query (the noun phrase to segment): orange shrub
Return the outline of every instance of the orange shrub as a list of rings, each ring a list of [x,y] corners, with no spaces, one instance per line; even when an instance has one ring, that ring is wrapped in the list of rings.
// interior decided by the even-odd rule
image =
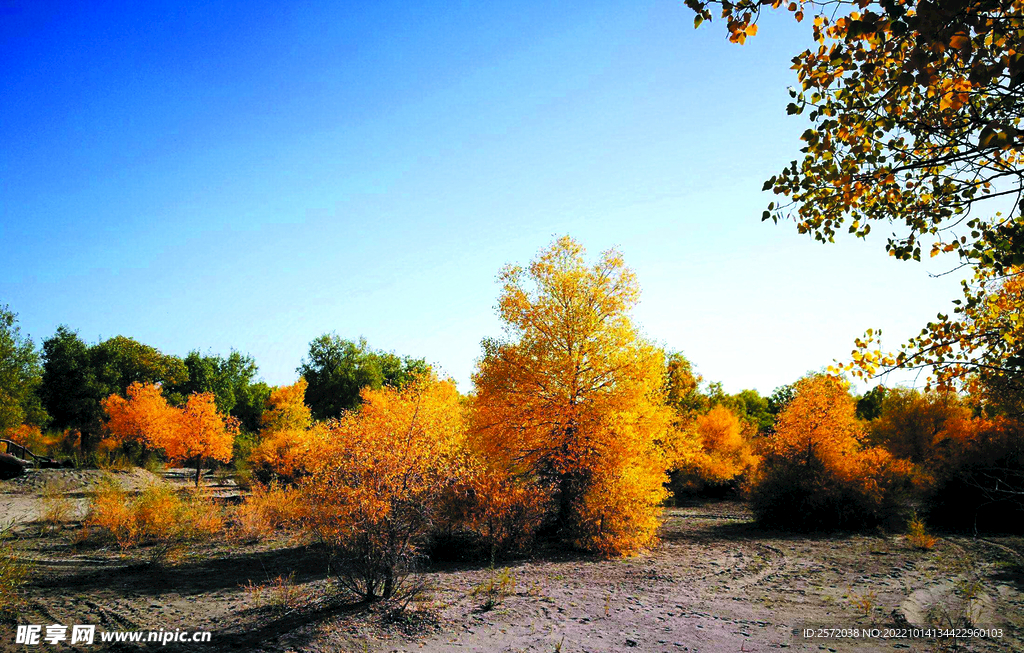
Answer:
[[[300,523],[305,509],[300,492],[292,487],[284,487],[274,484],[267,485],[255,484],[249,496],[235,508],[232,514],[233,522],[232,535],[234,539],[245,542],[251,542],[264,539],[281,529],[296,526]]]
[[[830,376],[813,376],[797,383],[795,396],[779,416],[775,432],[767,442],[764,459],[751,487],[752,507],[759,521],[768,525],[803,530],[820,530],[840,528],[858,528],[879,523],[903,524],[910,507],[908,499],[912,489],[912,468],[909,463],[895,458],[882,448],[864,448],[865,432],[855,413],[855,403],[845,382]]]
[[[311,474],[299,482],[306,508],[301,526],[325,545],[329,553],[329,565],[341,586],[370,601],[402,594],[408,573],[428,542],[434,519],[445,495],[463,479],[466,470],[464,452],[464,424],[462,404],[453,382],[422,378],[400,390],[386,387],[378,390],[363,389],[361,410],[345,413],[342,418],[329,424],[330,438],[311,457]]]
[[[142,544],[164,544],[201,539],[211,536],[223,530],[223,519],[219,510],[209,499],[197,494],[189,494],[183,498],[166,486],[151,485],[136,496],[131,496],[112,483],[108,483],[100,488],[93,499],[83,528],[87,538],[98,531],[100,537],[114,539],[123,549]]]
[[[1024,509],[1024,430],[1019,421],[1005,415],[989,416],[975,415],[968,401],[980,401],[976,398],[963,398],[951,392],[894,389],[887,394],[880,417],[872,422],[870,428],[872,441],[884,446],[895,455],[904,457],[920,465],[919,484],[924,486],[925,510],[930,523],[947,527],[1012,529],[1013,521],[1005,517]]]
[[[542,488],[521,481],[500,469],[486,468],[480,460],[466,465],[466,472],[463,481],[453,485],[439,498],[432,554],[444,557],[466,557],[473,554],[473,545],[481,541],[492,559],[501,554],[525,550],[531,544],[548,511],[551,498]],[[457,536],[466,534],[473,536],[469,542]],[[454,547],[459,549],[457,556],[451,554]]]
[[[311,409],[305,404],[305,395],[308,385],[305,379],[300,378],[296,383],[289,386],[284,386],[273,389],[266,402],[266,409],[261,417],[263,431],[270,432],[289,430],[303,430],[309,428],[312,423]]]

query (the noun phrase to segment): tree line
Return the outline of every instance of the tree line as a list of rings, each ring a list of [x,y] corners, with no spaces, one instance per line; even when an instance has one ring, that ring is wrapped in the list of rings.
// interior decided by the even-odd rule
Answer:
[[[259,378],[257,364],[251,356],[233,350],[226,356],[194,350],[182,357],[162,353],[159,349],[120,335],[90,345],[79,334],[63,324],[37,348],[34,342],[21,334],[16,315],[8,306],[0,306],[0,433],[10,434],[22,426],[74,438],[78,452],[87,456],[94,452],[108,430],[109,413],[104,404],[110,396],[129,398],[131,386],[158,386],[161,397],[170,407],[185,407],[192,395],[209,394],[218,412],[236,421],[240,438],[259,433],[273,388]],[[333,334],[324,334],[310,343],[308,356],[297,370],[309,382],[305,398],[318,420],[333,418],[358,405],[360,388],[404,383],[408,378],[427,369],[426,361],[371,349],[365,339],[350,341]]]

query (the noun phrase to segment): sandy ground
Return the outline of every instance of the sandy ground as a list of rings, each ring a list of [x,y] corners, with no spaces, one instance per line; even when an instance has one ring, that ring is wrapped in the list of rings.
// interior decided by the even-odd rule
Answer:
[[[660,548],[633,558],[605,561],[561,552],[505,563],[515,585],[489,610],[477,589],[503,570],[477,564],[436,566],[422,575],[431,588],[428,598],[415,604],[402,616],[339,602],[328,590],[324,561],[316,550],[286,538],[253,545],[211,541],[172,552],[167,560],[152,565],[153,552],[144,548],[129,552],[73,544],[89,489],[98,481],[93,471],[56,470],[37,474],[79,475],[62,480],[80,508],[62,528],[46,530],[38,523],[47,477],[0,481],[0,523],[13,520],[14,544],[20,558],[33,562],[31,579],[23,589],[26,604],[18,624],[96,624],[99,630],[210,630],[212,644],[151,645],[144,650],[291,651],[308,653],[333,651],[468,651],[593,652],[633,650],[666,652],[859,651],[1024,651],[1024,542],[1020,538],[947,536],[928,552],[915,550],[899,535],[807,536],[756,530],[743,503],[719,502],[665,510]],[[1002,638],[866,637],[864,631],[948,625],[969,612],[978,627],[1002,629]],[[182,482],[172,473],[167,481],[137,469],[117,479],[130,489],[149,482]],[[806,638],[807,629],[858,629],[856,638]],[[14,625],[0,625],[0,650],[32,650],[14,644]],[[58,646],[52,650],[137,650],[128,645]],[[973,588],[974,600],[965,600],[964,591]]]

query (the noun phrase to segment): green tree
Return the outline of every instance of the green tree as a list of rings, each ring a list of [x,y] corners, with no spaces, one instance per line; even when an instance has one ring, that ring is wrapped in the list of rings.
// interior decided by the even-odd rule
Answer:
[[[129,386],[136,382],[146,384],[159,383],[169,385],[180,383],[187,378],[187,370],[180,358],[163,354],[155,348],[123,336],[117,336],[91,346],[80,339],[77,333],[62,325],[53,336],[43,342],[43,369],[40,397],[54,427],[76,429],[81,433],[83,450],[90,450],[95,443],[102,427],[102,410],[100,402],[111,394],[125,395]]]
[[[856,414],[859,419],[871,421],[882,415],[883,406],[888,391],[885,386],[879,385],[867,392],[857,399],[856,408]]]
[[[757,433],[765,433],[771,431],[776,417],[770,410],[769,400],[761,396],[756,390],[746,389],[729,397],[725,404],[730,408],[743,420],[747,422],[756,429]]]
[[[40,397],[45,408],[51,419],[51,426],[60,429],[77,429],[82,435],[82,448],[87,449],[94,444],[93,438],[100,432],[102,414],[100,404],[104,395],[90,360],[89,347],[75,332],[61,324],[53,336],[43,342],[43,370]]]
[[[218,411],[238,419],[244,431],[253,433],[259,430],[263,407],[270,393],[270,388],[264,383],[255,381],[258,368],[253,358],[234,350],[226,357],[212,354],[204,355],[197,351],[192,351],[183,360],[188,375],[182,383],[169,383],[165,393],[174,405],[183,405],[187,397],[194,393],[210,393],[214,395]]]
[[[371,350],[363,337],[357,342],[343,339],[335,334],[325,334],[310,342],[308,358],[303,360],[297,372],[308,382],[305,403],[310,406],[315,419],[322,420],[340,417],[344,411],[355,409],[360,403],[360,390],[365,387],[379,389],[385,385],[400,389],[429,368],[424,359],[401,357],[389,352]]]
[[[183,361],[177,356],[163,354],[158,349],[124,336],[115,336],[90,347],[89,354],[90,362],[95,371],[97,380],[111,393],[116,393],[124,397],[128,387],[134,383],[162,383],[165,388],[185,381],[188,377],[188,371]]]
[[[665,386],[666,403],[682,416],[693,415],[704,412],[708,409],[708,399],[700,390],[700,385],[703,381],[703,377],[695,372],[691,362],[680,352],[674,352],[665,354],[666,363]]]
[[[23,423],[42,425],[48,419],[37,394],[42,374],[38,354],[31,339],[21,336],[16,314],[9,310],[9,306],[0,306],[0,434]]]
[[[777,417],[788,405],[795,396],[796,392],[795,384],[790,384],[776,387],[767,399],[768,405],[768,410],[772,415]]]

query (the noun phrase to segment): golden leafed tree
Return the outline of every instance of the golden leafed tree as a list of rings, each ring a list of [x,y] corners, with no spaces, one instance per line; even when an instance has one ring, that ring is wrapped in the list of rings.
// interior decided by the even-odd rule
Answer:
[[[260,479],[266,481],[274,477],[293,481],[308,473],[308,458],[326,436],[323,425],[313,423],[310,407],[305,404],[306,381],[301,378],[294,384],[273,389],[266,403],[266,409],[262,418],[263,427],[259,435],[258,443],[249,456],[249,462]]]
[[[106,426],[113,444],[129,449],[139,446],[162,450],[171,461],[186,463],[195,467],[197,486],[200,479],[202,465],[208,458],[228,462],[231,458],[233,441],[238,429],[236,419],[218,414],[212,393],[194,393],[189,397],[185,406],[179,409],[169,405],[163,397],[159,385],[134,383],[127,390],[127,399],[114,394],[103,400],[102,405],[109,418]]]
[[[288,430],[303,430],[308,428],[312,422],[311,410],[305,402],[305,396],[308,385],[305,379],[300,378],[295,384],[274,388],[266,402],[266,409],[262,417],[262,427],[264,432],[268,432]]]
[[[856,343],[852,362],[842,366],[856,376],[870,377],[896,369],[930,369],[939,388],[970,387],[981,378],[998,388],[1004,399],[1024,406],[1024,382],[1020,315],[1024,309],[1024,98],[1022,51],[1024,47],[1024,3],[1019,0],[884,0],[837,0],[827,3],[769,0],[684,0],[697,13],[695,25],[721,14],[733,42],[741,43],[755,34],[761,13],[775,8],[792,12],[798,22],[806,17],[813,44],[793,58],[797,79],[787,111],[808,122],[799,156],[763,185],[780,197],[768,205],[762,219],[792,220],[799,231],[827,243],[844,232],[863,238],[879,227],[886,229],[886,251],[899,260],[919,260],[923,254],[947,257],[949,269],[967,265],[975,271],[952,312],[942,312],[895,353],[881,347],[879,331],[870,328]]]
[[[679,485],[696,490],[705,485],[720,486],[727,485],[753,469],[758,461],[753,452],[750,440],[744,431],[743,424],[735,412],[722,405],[716,405],[708,412],[695,418],[692,428],[699,444],[699,450],[674,475],[674,481],[680,481]]]
[[[904,523],[905,496],[911,491],[912,465],[894,457],[882,447],[865,448],[866,433],[862,424],[857,418],[855,402],[845,381],[834,376],[816,375],[797,382],[795,396],[778,417],[775,432],[765,445],[764,458],[751,489],[752,506],[760,521],[773,525],[808,530],[860,527],[885,522]]]
[[[227,462],[231,460],[234,439],[238,432],[238,423],[235,418],[220,414],[217,410],[213,393],[193,393],[179,413],[177,428],[170,431],[162,446],[169,459],[194,466],[196,473],[195,484],[199,485],[203,463],[209,459]]]
[[[153,449],[161,447],[178,425],[178,411],[167,403],[159,384],[145,384],[137,382],[130,385],[127,390],[127,398],[113,393],[101,402],[103,408],[109,418],[105,428],[111,437],[107,442],[110,446],[117,445],[129,450],[144,447]]]
[[[498,313],[505,324],[506,338],[483,341],[484,353],[474,377],[476,388],[473,430],[477,447],[491,463],[547,491],[552,498],[549,521],[564,540],[587,549],[611,554],[635,551],[654,539],[658,506],[664,496],[665,462],[660,443],[671,440],[672,414],[663,401],[663,352],[641,337],[628,314],[640,295],[637,281],[616,250],[606,251],[594,265],[587,264],[582,246],[565,236],[539,255],[527,268],[508,266],[502,272]]]

